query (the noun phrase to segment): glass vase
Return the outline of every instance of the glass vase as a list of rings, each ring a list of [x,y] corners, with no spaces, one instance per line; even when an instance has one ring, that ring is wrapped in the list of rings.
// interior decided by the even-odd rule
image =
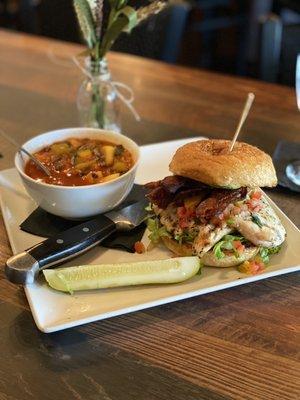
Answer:
[[[77,99],[77,105],[79,116],[81,126],[105,129],[120,132],[121,130],[118,94],[112,82],[106,59],[95,61],[86,58],[84,70],[86,76],[79,89]]]

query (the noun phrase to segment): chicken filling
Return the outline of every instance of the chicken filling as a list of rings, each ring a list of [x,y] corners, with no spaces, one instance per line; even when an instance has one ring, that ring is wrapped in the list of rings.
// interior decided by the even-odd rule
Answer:
[[[285,230],[279,219],[262,194],[260,189],[239,188],[235,190],[210,188],[198,182],[175,176],[166,178],[162,181],[151,183],[145,186],[150,190],[148,195],[155,218],[150,218],[148,226],[151,232],[150,239],[155,242],[162,236],[167,236],[175,240],[180,244],[190,245],[192,253],[201,257],[212,249],[215,257],[220,258],[233,255],[238,258],[248,248],[255,246],[259,249],[260,258],[267,262],[268,254],[276,252],[285,239]]]

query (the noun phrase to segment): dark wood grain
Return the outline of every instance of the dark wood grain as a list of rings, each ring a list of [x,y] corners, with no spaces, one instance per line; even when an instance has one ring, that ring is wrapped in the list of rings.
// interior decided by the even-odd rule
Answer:
[[[300,340],[299,275],[291,274],[111,319],[48,335],[40,333],[35,326],[22,288],[11,284],[5,278],[1,268],[0,279],[0,400],[32,399],[167,400],[208,400],[299,399],[300,393],[299,344]],[[115,79],[129,84],[135,91],[137,108],[143,118],[141,123],[136,123],[125,109],[122,113],[124,132],[141,144],[197,135],[230,138],[239,116],[247,91],[253,91],[256,95],[255,103],[242,134],[242,139],[259,146],[271,154],[280,139],[299,141],[300,115],[296,108],[295,94],[292,89],[249,80],[167,65],[122,54],[110,54],[109,61]],[[82,76],[69,59],[81,50],[79,46],[0,31],[0,127],[21,142],[38,133],[51,129],[77,125],[76,94]],[[299,197],[280,188],[268,193],[299,227],[300,226]],[[0,152],[5,155],[0,161],[0,169],[11,167],[14,149],[4,141],[0,139]],[[0,245],[2,266],[11,252],[2,219],[0,225]]]

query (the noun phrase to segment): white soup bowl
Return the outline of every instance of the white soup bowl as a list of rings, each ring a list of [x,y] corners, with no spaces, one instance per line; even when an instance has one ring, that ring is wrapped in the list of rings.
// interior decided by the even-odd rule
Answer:
[[[33,137],[22,145],[29,153],[34,153],[53,143],[71,138],[88,138],[108,141],[112,143],[122,145],[131,153],[134,163],[129,171],[117,178],[111,181],[91,185],[79,186],[62,186],[44,183],[32,178],[25,173],[25,167],[28,157],[18,153],[15,156],[15,166],[20,175],[26,190],[32,199],[42,208],[48,212],[61,217],[72,219],[80,219],[90,217],[111,210],[121,203],[128,195],[133,185],[140,156],[139,148],[137,144],[127,137],[121,134],[104,130],[89,128],[68,128],[49,132]]]

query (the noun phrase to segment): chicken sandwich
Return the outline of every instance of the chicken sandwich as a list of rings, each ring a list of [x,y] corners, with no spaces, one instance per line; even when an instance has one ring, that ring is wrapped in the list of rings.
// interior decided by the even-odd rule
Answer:
[[[242,265],[252,273],[256,273],[263,269],[269,259],[269,255],[278,252],[285,239],[285,229],[274,211],[269,204],[259,187],[276,187],[277,181],[275,170],[270,156],[257,148],[246,143],[236,142],[233,151],[229,151],[230,141],[222,140],[202,140],[188,143],[177,150],[169,166],[172,175],[156,182],[150,182],[146,186],[154,218],[149,218],[150,239],[155,242],[162,240],[165,246],[178,255],[198,255],[204,265],[215,267],[228,267]]]

